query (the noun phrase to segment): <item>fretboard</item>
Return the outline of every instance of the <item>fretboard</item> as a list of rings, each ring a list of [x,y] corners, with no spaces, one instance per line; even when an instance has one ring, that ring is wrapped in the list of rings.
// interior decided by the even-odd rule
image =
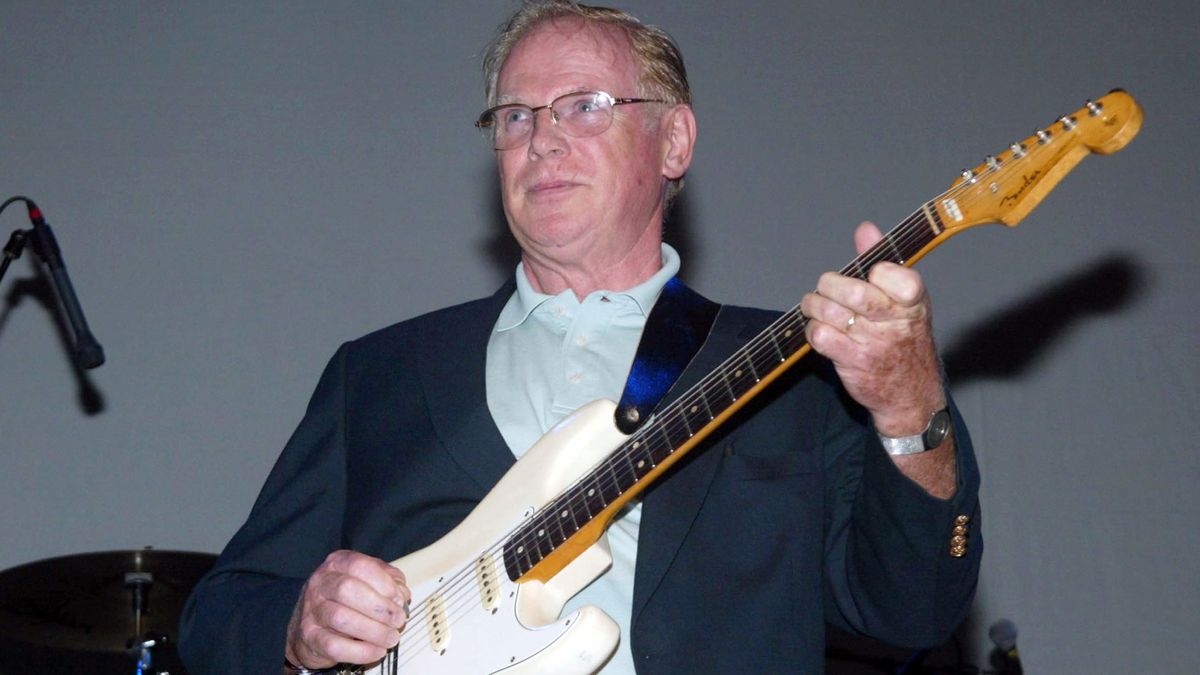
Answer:
[[[519,527],[503,544],[503,559],[508,576],[516,581],[621,498],[630,497],[644,490],[651,481],[643,480],[656,467],[673,456],[697,434],[717,425],[720,414],[758,392],[754,388],[764,379],[791,364],[787,360],[806,346],[805,327],[807,320],[796,306],[782,315],[674,401],[664,407],[598,465]],[[927,203],[890,231],[870,249],[854,259],[841,270],[842,274],[865,280],[872,266],[883,260],[903,265],[942,232],[942,224],[933,203]]]

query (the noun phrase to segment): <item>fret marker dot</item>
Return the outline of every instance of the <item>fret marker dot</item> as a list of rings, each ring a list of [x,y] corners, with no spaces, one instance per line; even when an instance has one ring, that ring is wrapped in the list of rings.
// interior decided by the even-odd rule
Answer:
[[[519,553],[523,553],[524,551],[524,546],[520,546],[517,548],[517,552]]]
[[[569,512],[565,510],[561,512],[560,517],[562,518],[566,518],[569,514]]]
[[[793,333],[794,332],[790,329],[784,332],[785,337],[791,337]]]
[[[588,496],[594,496],[595,494],[595,489],[593,488],[594,489],[589,489],[588,493]]]
[[[538,532],[538,536],[543,536],[545,535],[545,531],[544,529],[540,529]]]
[[[694,405],[693,405],[690,410],[692,413],[696,413],[698,410],[698,406]]]
[[[637,463],[637,467],[639,468],[643,468],[645,464],[645,462],[646,461],[642,460]]]
[[[742,376],[743,372],[741,369],[735,371],[735,376],[740,377]]]
[[[639,442],[635,442],[632,447],[635,449],[639,448],[641,444],[640,440]]]

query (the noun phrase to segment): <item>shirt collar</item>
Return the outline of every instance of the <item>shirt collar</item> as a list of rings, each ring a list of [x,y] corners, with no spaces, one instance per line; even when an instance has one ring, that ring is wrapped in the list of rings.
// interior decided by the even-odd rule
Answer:
[[[645,281],[631,288],[621,291],[598,290],[591,294],[623,295],[631,298],[643,315],[647,315],[667,282],[677,274],[680,268],[680,258],[675,249],[666,243],[661,243],[662,267],[653,275]],[[555,297],[536,291],[530,283],[525,273],[523,263],[519,263],[515,272],[516,290],[499,315],[495,330],[499,332],[507,331],[520,325],[541,305]],[[565,289],[560,295],[574,293],[569,289]]]

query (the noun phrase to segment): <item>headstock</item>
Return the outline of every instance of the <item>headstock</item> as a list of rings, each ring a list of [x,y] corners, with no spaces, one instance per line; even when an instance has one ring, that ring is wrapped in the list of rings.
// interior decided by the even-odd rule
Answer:
[[[947,237],[973,225],[996,222],[1015,227],[1040,202],[1076,164],[1089,154],[1109,154],[1124,148],[1139,132],[1143,118],[1142,109],[1128,93],[1117,89],[1042,129],[970,170],[965,170],[950,189],[929,203],[937,209]]]

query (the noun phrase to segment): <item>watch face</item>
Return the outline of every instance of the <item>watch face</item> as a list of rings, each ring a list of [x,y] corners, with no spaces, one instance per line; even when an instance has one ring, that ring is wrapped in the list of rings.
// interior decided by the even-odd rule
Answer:
[[[927,450],[935,448],[939,446],[948,434],[951,428],[951,419],[947,410],[943,409],[935,414],[931,419],[924,435],[924,445]]]

